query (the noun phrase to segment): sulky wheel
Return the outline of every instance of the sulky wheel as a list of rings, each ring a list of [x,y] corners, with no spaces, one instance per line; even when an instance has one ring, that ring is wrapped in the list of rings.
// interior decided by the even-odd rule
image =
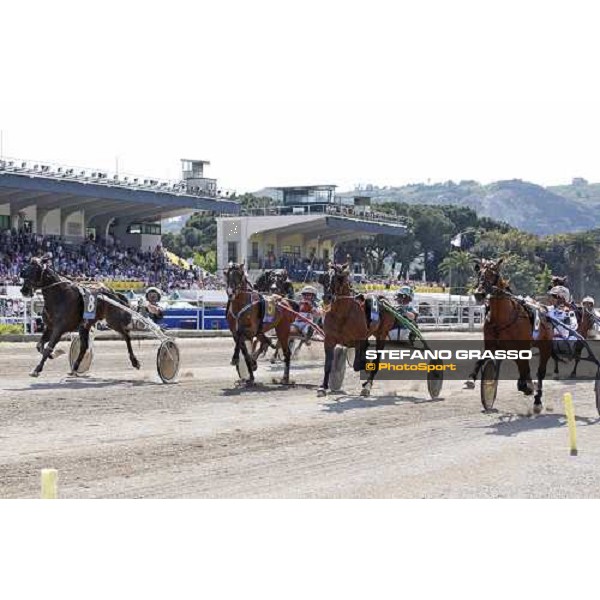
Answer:
[[[329,386],[332,391],[339,391],[342,389],[346,367],[346,363],[347,347],[336,345],[333,351],[333,358],[329,381]]]
[[[442,360],[434,360],[429,361],[429,365],[439,366],[439,370],[428,371],[427,376],[427,385],[429,393],[431,398],[434,399],[438,398],[442,389],[443,383],[443,368],[444,364]]]
[[[93,360],[94,353],[92,340],[90,335],[88,348],[79,366],[77,373],[79,375],[85,374],[90,370]],[[79,354],[81,347],[81,340],[78,334],[71,342],[69,353],[69,359],[71,370],[73,372],[73,366]]]
[[[487,359],[481,370],[481,401],[485,410],[492,410],[497,394],[499,371],[499,363],[493,359]]]
[[[180,355],[178,347],[174,341],[169,339],[162,342],[157,353],[157,369],[159,376],[164,383],[172,383],[178,375],[180,363]]]
[[[595,391],[595,395],[596,407],[599,414],[600,416],[600,367],[597,371],[596,375],[594,391]]]
[[[354,363],[356,352],[356,351],[355,347],[350,347],[346,348],[346,362],[347,366],[353,369],[354,367]]]

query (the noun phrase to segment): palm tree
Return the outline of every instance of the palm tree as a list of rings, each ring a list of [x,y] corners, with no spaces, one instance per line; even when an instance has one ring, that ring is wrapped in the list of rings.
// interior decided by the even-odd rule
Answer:
[[[450,285],[459,293],[464,293],[467,287],[467,283],[473,274],[473,255],[465,251],[452,251],[442,261],[439,266],[439,270],[441,274],[448,277]]]
[[[585,295],[585,273],[595,266],[598,256],[598,245],[593,235],[586,233],[581,234],[575,234],[571,240],[567,245],[565,251],[569,266],[576,274],[576,283],[578,288],[580,299]]]

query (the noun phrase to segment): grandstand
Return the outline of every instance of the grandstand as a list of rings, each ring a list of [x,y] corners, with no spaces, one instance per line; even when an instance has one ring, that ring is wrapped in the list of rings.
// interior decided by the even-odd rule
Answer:
[[[363,196],[355,197],[351,203],[345,203],[335,196],[335,185],[315,185],[272,188],[279,196],[279,203],[275,206],[247,211],[237,216],[222,216],[217,218],[217,262],[220,269],[224,268],[229,261],[245,262],[252,277],[256,276],[262,268],[286,267],[293,279],[306,280],[308,272],[321,271],[329,259],[336,259],[336,246],[343,241],[359,238],[369,238],[379,234],[402,236],[407,232],[407,219],[378,213],[370,204],[370,199]]]
[[[154,249],[161,242],[161,220],[195,211],[208,211],[215,214],[238,215],[240,205],[226,198],[230,193],[219,190],[216,180],[204,177],[204,166],[211,163],[202,160],[182,159],[182,178],[178,182],[58,165],[51,163],[2,157],[0,161],[0,231],[10,230],[47,236],[59,236],[67,242],[80,242],[90,237],[103,243],[119,241],[123,246],[145,251]]]

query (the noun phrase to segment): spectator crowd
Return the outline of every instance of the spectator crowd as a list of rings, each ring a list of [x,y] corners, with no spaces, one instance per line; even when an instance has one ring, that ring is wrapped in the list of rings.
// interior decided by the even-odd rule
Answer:
[[[33,257],[50,253],[52,257],[52,266],[57,272],[66,277],[74,279],[85,279],[101,281],[141,281],[147,286],[156,286],[167,292],[176,289],[222,289],[224,284],[215,276],[207,273],[197,266],[191,265],[186,268],[174,264],[165,254],[161,245],[150,251],[122,247],[118,241],[108,246],[90,239],[81,244],[68,242],[57,236],[47,236],[6,230],[0,233],[0,285],[19,285],[19,275],[23,267]]]

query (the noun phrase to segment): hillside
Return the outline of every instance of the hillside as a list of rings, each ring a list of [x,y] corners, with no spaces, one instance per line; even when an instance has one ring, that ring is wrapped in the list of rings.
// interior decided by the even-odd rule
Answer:
[[[600,225],[600,184],[580,183],[585,180],[576,180],[570,185],[547,188],[521,180],[497,181],[485,186],[474,181],[448,182],[441,184],[417,184],[400,187],[377,188],[369,185],[366,190],[359,190],[338,194],[348,198],[358,194],[369,195],[376,202],[404,202],[412,204],[454,205],[470,207],[481,217],[488,217],[506,222],[525,231],[538,234],[547,234],[583,231]]]

